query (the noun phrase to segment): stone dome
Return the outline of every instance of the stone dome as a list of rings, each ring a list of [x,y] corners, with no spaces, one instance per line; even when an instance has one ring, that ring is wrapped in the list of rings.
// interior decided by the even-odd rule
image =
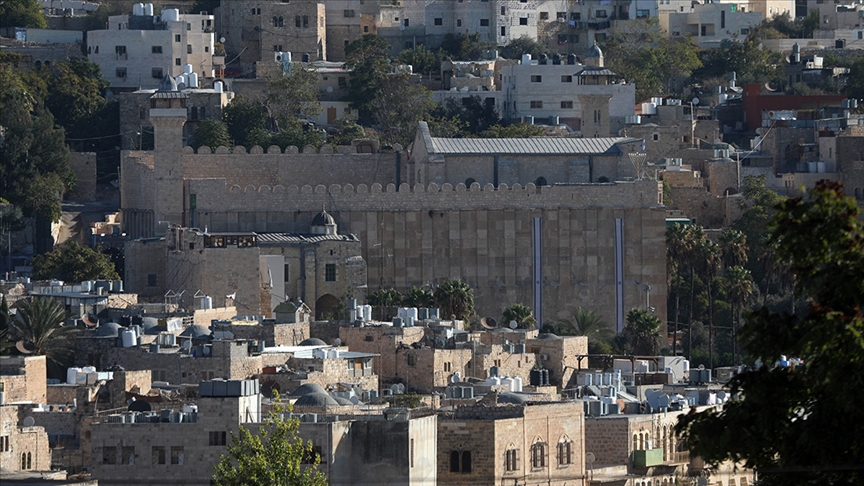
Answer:
[[[118,324],[113,322],[108,322],[110,323],[102,324],[96,331],[96,337],[101,337],[105,338],[112,337],[118,337],[120,331],[124,328]]]
[[[144,334],[153,335],[159,334],[160,330],[158,326],[158,319],[151,317],[143,317],[141,326]]]
[[[513,404],[522,404],[526,403],[530,401],[530,397],[528,396],[512,392],[503,392],[498,394],[497,401],[500,404],[504,404],[508,403]]]
[[[562,339],[562,338],[552,333],[542,333],[537,336],[537,339]]]
[[[324,210],[323,210],[313,218],[311,222],[311,226],[318,226],[335,225],[336,223],[333,217],[328,213]]]
[[[304,340],[299,343],[299,346],[318,346],[327,345],[325,344],[327,343],[320,339],[316,338],[309,338]]]
[[[303,395],[293,404],[296,406],[337,406],[341,405],[327,393],[316,392]]]
[[[327,394],[326,390],[321,386],[317,384],[313,383],[307,383],[302,385],[289,394],[291,395],[289,396],[298,397],[309,394],[316,393],[322,393]]]
[[[342,397],[331,397],[340,405],[354,405],[350,400]]]

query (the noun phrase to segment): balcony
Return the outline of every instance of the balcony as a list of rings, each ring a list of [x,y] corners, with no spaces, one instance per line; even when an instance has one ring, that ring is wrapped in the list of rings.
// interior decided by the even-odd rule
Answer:
[[[639,450],[635,450],[633,464],[634,467],[649,467],[661,465],[664,463],[663,458],[663,448],[656,448],[655,449]]]

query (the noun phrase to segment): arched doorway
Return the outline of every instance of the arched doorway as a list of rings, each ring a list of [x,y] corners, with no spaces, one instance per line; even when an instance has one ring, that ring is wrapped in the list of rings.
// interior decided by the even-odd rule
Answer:
[[[325,294],[317,299],[315,305],[315,319],[320,321],[321,320],[335,319],[337,318],[336,314],[338,313],[340,305],[340,300],[331,294]]]

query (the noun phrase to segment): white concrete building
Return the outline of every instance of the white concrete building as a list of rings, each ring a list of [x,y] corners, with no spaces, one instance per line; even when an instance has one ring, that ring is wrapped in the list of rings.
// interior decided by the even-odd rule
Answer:
[[[89,60],[99,65],[104,78],[110,82],[113,89],[132,90],[158,87],[160,81],[165,74],[176,77],[183,73],[185,65],[190,64],[193,72],[201,79],[213,76],[213,53],[214,39],[212,15],[181,14],[175,9],[164,9],[161,15],[153,15],[152,3],[141,9],[137,3],[132,15],[109,16],[108,29],[88,32],[87,56]]]
[[[672,12],[661,15],[661,26],[665,28],[671,37],[684,37],[688,35],[692,36],[694,42],[701,48],[717,48],[723,40],[741,39],[747,36],[752,28],[760,23],[764,17],[762,13],[749,11],[741,11],[736,4],[722,3],[712,3],[710,4],[697,4],[683,12]]]

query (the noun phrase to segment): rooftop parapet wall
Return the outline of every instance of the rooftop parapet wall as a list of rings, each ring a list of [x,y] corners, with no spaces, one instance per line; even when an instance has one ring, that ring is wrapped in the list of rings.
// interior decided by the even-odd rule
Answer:
[[[662,208],[659,198],[663,188],[655,181],[620,182],[599,184],[582,184],[536,187],[532,182],[523,187],[516,183],[512,188],[502,184],[496,189],[491,183],[482,188],[476,182],[470,188],[460,183],[454,187],[449,184],[438,185],[433,183],[427,186],[402,184],[397,193],[395,184],[383,185],[376,183],[369,186],[365,184],[329,185],[306,186],[233,185],[229,187],[226,178],[188,180],[188,190],[197,197],[198,212],[253,211],[284,211],[290,209],[301,211],[317,211],[324,205],[335,208],[348,208],[352,211],[402,210],[417,211],[496,209],[544,209],[553,208],[588,209],[611,208]]]

